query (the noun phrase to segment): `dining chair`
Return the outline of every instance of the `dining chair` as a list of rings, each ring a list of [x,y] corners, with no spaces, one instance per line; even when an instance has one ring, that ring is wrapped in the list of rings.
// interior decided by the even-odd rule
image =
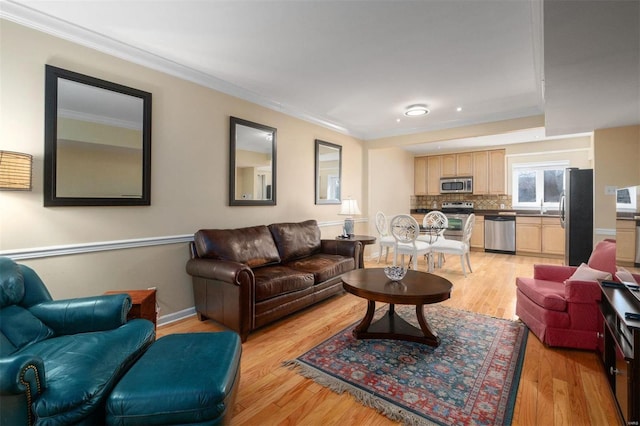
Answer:
[[[379,249],[378,264],[380,261],[381,257],[384,247],[385,251],[385,263],[387,262],[388,256],[389,248],[395,246],[395,239],[389,232],[388,223],[387,219],[385,215],[382,211],[377,211],[375,218],[375,225],[378,233]]]
[[[394,251],[394,266],[398,265],[398,255],[402,255],[402,265],[404,268],[404,255],[410,255],[412,260],[413,269],[417,271],[417,260],[418,256],[427,254],[430,250],[430,244],[416,239],[420,233],[420,229],[417,221],[411,215],[401,214],[393,217],[390,223],[390,231],[395,240]]]
[[[424,234],[423,232],[416,240],[427,242],[426,243],[431,244],[440,239],[444,239],[444,233],[448,226],[448,219],[446,215],[440,211],[431,211],[424,216],[422,225]],[[433,255],[430,251],[426,256],[429,267],[427,269],[431,272],[434,268],[434,262]],[[442,254],[439,254],[438,265],[442,266]]]
[[[470,263],[470,240],[475,222],[475,214],[470,214],[465,223],[463,230],[463,236],[461,241],[449,239],[437,239],[430,247],[432,255],[436,254],[441,255],[448,254],[459,255],[461,260],[461,265],[462,271],[465,277],[467,276],[465,265],[465,260],[470,272],[473,272]]]

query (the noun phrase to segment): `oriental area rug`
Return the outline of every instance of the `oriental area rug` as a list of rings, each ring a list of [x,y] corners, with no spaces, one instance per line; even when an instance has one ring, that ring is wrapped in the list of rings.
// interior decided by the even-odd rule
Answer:
[[[348,392],[361,403],[376,409],[391,419],[410,425],[507,425],[511,423],[524,355],[528,330],[522,323],[435,305],[424,306],[425,316],[430,326],[441,337],[441,345],[436,348],[418,343],[384,339],[355,339],[352,334],[353,324],[294,360],[286,361],[283,364],[298,370],[300,374],[338,393]],[[415,306],[396,305],[396,314],[417,327]],[[376,311],[376,318],[387,313],[387,305]]]

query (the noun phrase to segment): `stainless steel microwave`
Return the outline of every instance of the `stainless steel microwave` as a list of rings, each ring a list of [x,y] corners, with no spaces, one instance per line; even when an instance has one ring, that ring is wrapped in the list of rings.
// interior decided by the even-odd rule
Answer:
[[[473,193],[473,177],[458,177],[456,178],[441,178],[440,183],[440,194],[453,193]]]

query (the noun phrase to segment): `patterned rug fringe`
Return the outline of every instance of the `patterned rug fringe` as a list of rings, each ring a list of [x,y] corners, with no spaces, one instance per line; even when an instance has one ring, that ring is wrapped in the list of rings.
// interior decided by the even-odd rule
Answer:
[[[402,422],[406,426],[435,426],[439,425],[398,407],[394,404],[356,387],[350,385],[342,381],[299,361],[295,359],[282,362],[283,366],[293,369],[298,368],[301,375],[308,378],[338,394],[342,394],[345,391],[353,396],[359,403],[372,408],[394,421]]]

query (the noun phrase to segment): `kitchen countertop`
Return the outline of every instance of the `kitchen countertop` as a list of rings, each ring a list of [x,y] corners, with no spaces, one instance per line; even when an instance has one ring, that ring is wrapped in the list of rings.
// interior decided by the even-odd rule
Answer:
[[[475,214],[484,216],[491,215],[509,215],[519,217],[542,217],[559,218],[560,216],[558,211],[552,211],[546,212],[542,215],[539,211],[521,210],[485,210],[481,211],[476,211]]]
[[[559,213],[557,210],[553,210],[546,212],[542,214],[537,210],[475,210],[474,212],[477,216],[496,215],[500,215],[522,217],[544,217],[559,218]],[[425,214],[435,209],[411,209],[410,212],[412,214]]]

